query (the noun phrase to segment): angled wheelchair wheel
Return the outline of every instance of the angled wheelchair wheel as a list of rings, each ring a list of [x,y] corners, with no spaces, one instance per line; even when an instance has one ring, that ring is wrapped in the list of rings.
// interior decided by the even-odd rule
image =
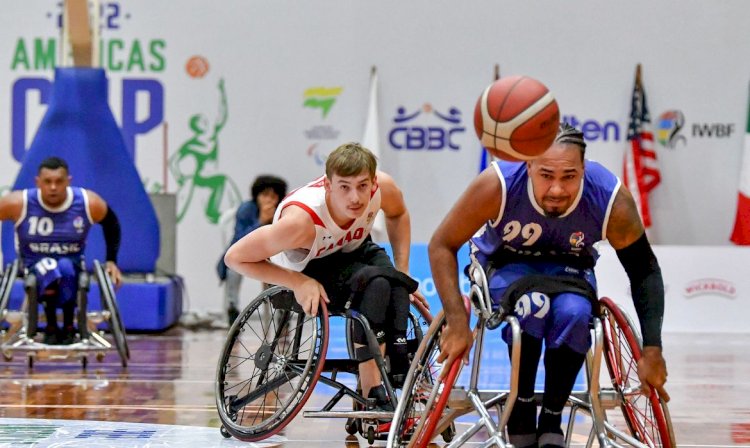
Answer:
[[[640,381],[637,374],[637,363],[642,354],[641,344],[634,328],[623,310],[609,298],[600,299],[604,332],[604,357],[615,390],[620,396],[622,412],[632,435],[637,439],[650,447],[675,447],[675,439],[666,403],[660,398],[654,389],[649,397],[640,394]]]
[[[19,268],[18,260],[16,260],[12,263],[7,264],[2,272],[2,276],[0,276],[0,318],[2,318],[2,314],[8,307],[10,295],[14,282],[17,277]]]
[[[389,435],[388,446],[399,447],[403,446],[414,447],[426,447],[433,438],[443,415],[452,388],[462,367],[462,360],[458,359],[450,368],[445,378],[439,379],[440,371],[444,367],[436,362],[440,351],[440,339],[445,321],[444,315],[441,311],[434,319],[416,353],[407,376],[404,387],[395,412],[392,427]],[[449,432],[452,428],[446,428]]]
[[[127,367],[130,354],[124,326],[115,299],[114,289],[110,278],[98,260],[94,260],[94,267],[100,292],[100,296],[102,308],[110,312],[110,317],[108,322],[115,345],[121,360],[122,367]]]
[[[264,439],[280,431],[296,416],[312,393],[323,368],[328,341],[328,313],[323,301],[316,317],[306,316],[296,301],[292,291],[281,287],[273,287],[264,291],[243,310],[230,329],[219,359],[217,371],[216,394],[217,409],[223,426],[227,432],[236,438],[245,441],[256,441]]]

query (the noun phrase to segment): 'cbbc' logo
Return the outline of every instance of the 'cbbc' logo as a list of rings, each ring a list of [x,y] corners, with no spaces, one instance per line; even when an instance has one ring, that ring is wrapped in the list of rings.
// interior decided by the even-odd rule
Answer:
[[[396,116],[393,118],[394,126],[389,134],[389,143],[395,150],[440,150],[448,149],[456,151],[461,147],[455,142],[456,134],[465,133],[465,128],[462,124],[462,115],[460,109],[451,106],[445,114],[435,110],[430,104],[426,104],[412,113],[408,113],[405,107],[398,107]],[[438,118],[438,124],[427,125],[423,124],[425,118],[417,119],[423,115],[431,115]]]

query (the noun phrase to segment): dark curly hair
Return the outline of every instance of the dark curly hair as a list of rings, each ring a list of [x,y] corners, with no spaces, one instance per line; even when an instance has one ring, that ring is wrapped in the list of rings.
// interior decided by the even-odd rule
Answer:
[[[286,181],[277,176],[269,175],[260,175],[255,180],[251,187],[251,196],[253,201],[257,202],[257,199],[260,194],[267,189],[272,189],[278,196],[280,200],[286,196],[287,190],[287,185]]]

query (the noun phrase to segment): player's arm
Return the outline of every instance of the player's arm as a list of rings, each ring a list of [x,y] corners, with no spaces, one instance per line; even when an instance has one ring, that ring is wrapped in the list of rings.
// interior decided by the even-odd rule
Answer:
[[[645,393],[649,393],[650,386],[656,387],[663,399],[670,400],[663,388],[667,375],[665,362],[662,355],[661,331],[664,311],[664,286],[660,267],[648,240],[634,201],[629,191],[621,186],[615,198],[607,227],[607,238],[614,249],[628,276],[631,286],[631,293],[640,324],[644,345],[642,358],[638,365],[638,373]]]
[[[14,191],[0,197],[0,221],[9,220],[14,222],[18,220],[22,212],[23,204],[23,200],[22,191]]]
[[[284,286],[293,290],[296,298],[307,314],[316,315],[320,298],[328,302],[328,298],[322,286],[315,280],[301,273],[287,269],[269,262],[269,258],[283,251],[310,247],[315,237],[314,223],[308,213],[296,206],[289,206],[276,222],[258,228],[242,238],[229,248],[224,259],[228,267],[241,274],[267,283]]]
[[[447,322],[441,343],[441,353],[438,361],[448,360],[446,366],[467,352],[473,340],[468,324],[468,318],[461,295],[458,278],[457,252],[487,221],[495,219],[499,213],[502,198],[500,180],[491,166],[473,180],[437,228],[429,243],[429,259],[435,285],[443,306]]]
[[[122,275],[117,265],[117,259],[121,242],[121,229],[119,221],[115,213],[101,197],[96,193],[90,190],[86,190],[89,200],[89,210],[93,221],[101,225],[102,227],[106,248],[106,259],[105,268],[116,287],[120,286],[122,282]]]
[[[390,243],[392,247],[395,265],[398,270],[407,274],[409,273],[409,264],[411,237],[411,231],[410,216],[401,191],[391,176],[378,170],[377,175],[378,184],[381,191],[381,207],[385,217],[386,229]]]

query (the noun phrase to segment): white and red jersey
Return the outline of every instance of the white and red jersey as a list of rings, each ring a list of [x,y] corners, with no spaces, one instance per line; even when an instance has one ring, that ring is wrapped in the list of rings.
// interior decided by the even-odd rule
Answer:
[[[311,260],[324,257],[338,251],[350,252],[358,248],[370,233],[381,204],[381,191],[377,185],[372,193],[370,202],[364,213],[346,228],[339,227],[332,218],[326,204],[326,193],[324,185],[324,175],[314,181],[292,192],[282,200],[274,215],[273,222],[277,222],[283,210],[290,206],[300,207],[310,215],[315,225],[316,235],[311,247],[306,249],[302,248],[284,251],[271,257],[270,261],[275,264],[298,272],[303,270]]]

